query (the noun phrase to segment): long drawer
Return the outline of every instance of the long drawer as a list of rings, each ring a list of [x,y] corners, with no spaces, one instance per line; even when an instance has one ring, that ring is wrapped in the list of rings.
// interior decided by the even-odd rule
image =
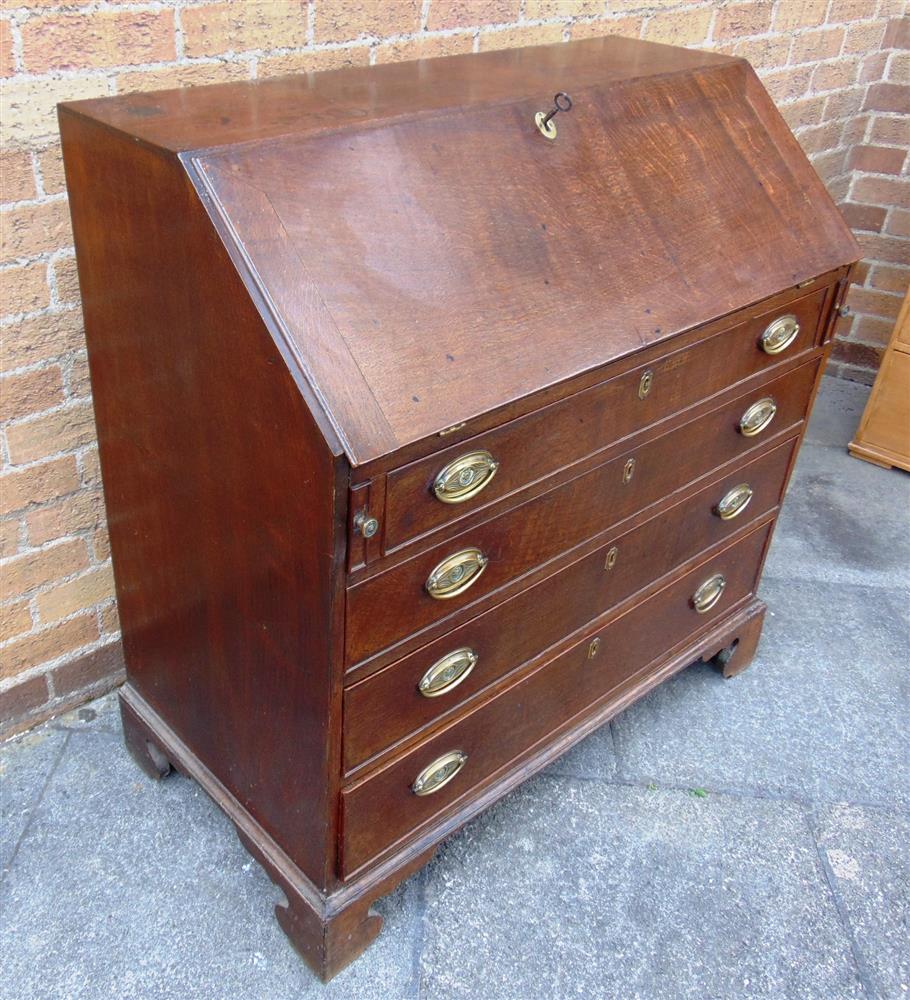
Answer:
[[[500,769],[504,768],[596,701],[644,672],[663,654],[731,610],[752,592],[771,527],[768,523],[712,557],[605,626],[591,630],[584,638],[391,763],[343,790],[342,873],[347,878],[381,852],[437,816]],[[695,601],[713,604],[701,613],[695,609]]]
[[[821,289],[802,298],[681,349],[676,350],[525,417],[391,472],[388,477],[384,535],[386,552],[506,496],[638,430],[771,366],[781,357],[791,358],[815,346],[819,336],[819,319],[827,289]],[[793,340],[775,354],[792,332],[797,327]],[[443,499],[435,491],[438,483]],[[774,339],[763,336],[770,330]]]
[[[492,682],[677,567],[776,509],[797,439],[792,438],[627,532],[606,538],[596,550],[426,646],[346,688],[344,696],[344,760],[348,771],[394,744],[454,711]]]
[[[352,665],[432,624],[474,607],[478,602],[600,531],[604,530],[760,444],[767,435],[795,425],[803,418],[819,362],[814,360],[745,395],[734,398],[709,413],[673,429],[566,483],[348,589],[346,661]],[[460,565],[468,584],[452,597],[435,598],[429,593],[428,581],[450,578],[449,567]],[[754,434],[743,433],[742,421],[763,413],[773,418]]]

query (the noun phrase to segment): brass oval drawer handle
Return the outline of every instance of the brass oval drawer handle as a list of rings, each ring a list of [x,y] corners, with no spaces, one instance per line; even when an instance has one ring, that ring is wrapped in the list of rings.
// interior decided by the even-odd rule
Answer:
[[[468,759],[468,755],[462,751],[452,751],[435,760],[420,772],[414,781],[411,787],[415,795],[422,796],[429,795],[439,790],[456,776]]]
[[[480,577],[490,560],[478,549],[472,546],[446,558],[437,565],[428,577],[425,586],[427,593],[435,599],[449,599],[462,593],[467,589]]]
[[[743,512],[749,504],[753,496],[754,491],[746,482],[732,488],[724,495],[715,507],[715,513],[723,520],[731,520]]]
[[[478,660],[477,654],[469,648],[465,647],[451,652],[436,662],[426,671],[418,684],[420,694],[428,698],[438,697],[453,690],[467,678]]]
[[[488,450],[478,450],[459,457],[444,467],[437,475],[433,483],[433,493],[442,503],[453,504],[465,502],[478,494],[489,484],[500,466]]]
[[[719,601],[726,587],[725,577],[721,574],[715,574],[699,586],[693,595],[692,602],[697,613],[703,614],[712,609]]]
[[[762,350],[769,355],[775,355],[783,352],[790,346],[799,334],[800,326],[796,316],[792,314],[788,314],[777,319],[770,323],[763,333],[760,342]]]
[[[740,432],[745,436],[749,437],[757,435],[767,428],[774,418],[777,411],[777,405],[773,397],[765,397],[748,407],[740,420],[739,425]]]

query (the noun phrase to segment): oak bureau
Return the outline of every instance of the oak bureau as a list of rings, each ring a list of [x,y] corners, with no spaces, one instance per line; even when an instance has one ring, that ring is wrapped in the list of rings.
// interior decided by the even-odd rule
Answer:
[[[655,685],[693,661],[713,659],[729,677],[753,658],[765,611],[755,589],[857,251],[851,234],[749,65],[741,60],[616,38],[63,104],[60,116],[128,679],[120,697],[127,744],[152,777],[174,768],[193,777],[229,816],[247,847],[287,896],[276,915],[295,946],[322,978],[330,978],[373,940],[382,921],[370,904],[429,859],[439,841]]]

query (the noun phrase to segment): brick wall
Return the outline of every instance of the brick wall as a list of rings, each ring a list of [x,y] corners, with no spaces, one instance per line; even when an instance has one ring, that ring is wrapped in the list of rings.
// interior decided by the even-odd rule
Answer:
[[[841,330],[832,365],[835,373],[870,382],[910,274],[910,218],[906,164],[910,27],[905,0],[439,0],[234,0],[228,3],[169,0],[142,2],[3,0],[0,16],[2,183],[0,217],[0,312],[3,340],[0,385],[0,538],[2,545],[0,612],[0,731],[21,728],[107,688],[121,677],[122,659],[100,485],[73,251],[53,108],[61,100],[568,40],[609,33],[715,49],[750,59],[860,238],[868,259],[850,299],[856,316]]]

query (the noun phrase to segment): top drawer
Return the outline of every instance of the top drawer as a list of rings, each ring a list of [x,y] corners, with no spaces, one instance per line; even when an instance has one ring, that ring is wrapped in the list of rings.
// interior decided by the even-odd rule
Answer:
[[[728,387],[774,363],[780,355],[790,357],[815,347],[826,287],[796,301],[659,358],[493,430],[395,470],[387,476],[384,547],[387,551],[492,503],[660,419]]]

